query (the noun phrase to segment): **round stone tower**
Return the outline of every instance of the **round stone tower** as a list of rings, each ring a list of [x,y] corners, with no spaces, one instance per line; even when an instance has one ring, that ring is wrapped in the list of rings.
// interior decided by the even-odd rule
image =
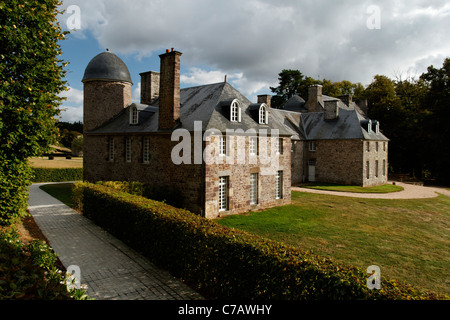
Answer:
[[[85,133],[90,131],[100,126],[115,116],[124,108],[131,103],[131,90],[132,82],[128,68],[120,58],[111,52],[107,51],[96,55],[89,63],[86,68],[82,81],[84,85],[84,110],[83,120]]]

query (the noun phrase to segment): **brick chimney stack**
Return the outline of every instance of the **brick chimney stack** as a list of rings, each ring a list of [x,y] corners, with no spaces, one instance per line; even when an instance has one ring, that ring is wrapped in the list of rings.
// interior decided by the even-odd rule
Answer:
[[[141,104],[150,104],[155,98],[159,96],[160,78],[160,74],[157,72],[151,71],[140,73],[141,79]]]
[[[180,113],[180,58],[182,54],[172,48],[171,52],[167,49],[165,54],[160,54],[160,77],[159,100],[159,129],[166,130],[172,129],[179,123]]]
[[[319,112],[323,111],[323,108],[319,105],[323,106],[322,87],[321,85],[313,85],[308,88],[308,99],[306,103],[306,106],[309,112]]]
[[[257,102],[260,103],[265,103],[270,109],[271,105],[271,96],[269,95],[258,95],[257,98]]]

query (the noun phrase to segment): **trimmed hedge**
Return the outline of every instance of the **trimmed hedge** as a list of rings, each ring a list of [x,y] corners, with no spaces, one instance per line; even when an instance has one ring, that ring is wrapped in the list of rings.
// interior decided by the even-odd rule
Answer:
[[[420,292],[408,285],[382,278],[382,290],[369,290],[366,285],[368,275],[360,269],[339,264],[328,258],[322,257],[303,250],[242,231],[225,227],[185,210],[175,208],[166,204],[127,193],[101,185],[85,183],[77,183],[75,187],[76,202],[82,205],[83,214],[175,276],[183,280],[206,297],[222,299],[293,299],[297,300],[308,299],[440,299],[439,295],[429,292]]]
[[[78,181],[83,180],[83,168],[32,168],[33,172],[33,177],[32,182],[57,182],[74,181]]]

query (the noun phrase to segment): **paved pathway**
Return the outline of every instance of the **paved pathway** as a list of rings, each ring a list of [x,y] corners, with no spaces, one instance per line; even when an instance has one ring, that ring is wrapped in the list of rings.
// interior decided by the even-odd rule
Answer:
[[[450,191],[444,188],[434,187],[421,186],[409,184],[398,182],[395,183],[405,189],[403,191],[388,193],[359,193],[343,192],[323,190],[319,190],[306,188],[296,187],[292,187],[292,191],[299,191],[304,192],[325,194],[342,196],[362,198],[387,199],[415,199],[430,198],[437,197],[440,193],[450,197]]]
[[[203,298],[183,283],[173,277],[167,272],[159,269],[135,251],[69,207],[40,189],[41,184],[34,184],[30,187],[29,210],[38,225],[48,240],[49,244],[58,255],[63,265],[67,268],[71,265],[76,265],[80,268],[81,276],[81,283],[88,286],[87,295],[98,300],[197,300]]]

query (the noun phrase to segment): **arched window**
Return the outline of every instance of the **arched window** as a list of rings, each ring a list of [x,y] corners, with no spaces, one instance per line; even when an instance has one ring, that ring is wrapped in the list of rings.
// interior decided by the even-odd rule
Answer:
[[[235,99],[231,104],[230,109],[230,121],[233,122],[241,122],[241,108],[238,100]]]
[[[135,125],[138,124],[138,111],[136,106],[132,106],[130,110],[130,123],[131,125]]]
[[[262,103],[259,109],[259,124],[268,124],[268,116],[267,105],[263,104]]]

